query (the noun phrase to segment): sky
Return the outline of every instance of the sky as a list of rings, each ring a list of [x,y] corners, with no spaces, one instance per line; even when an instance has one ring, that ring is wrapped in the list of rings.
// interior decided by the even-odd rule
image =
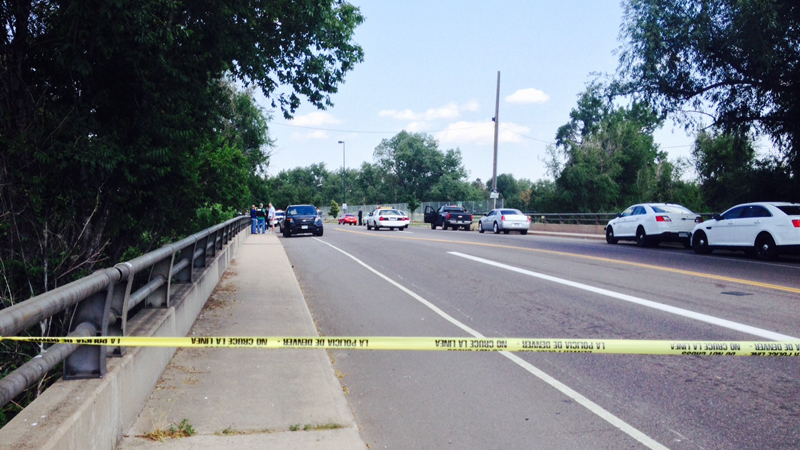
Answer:
[[[365,15],[365,22],[356,29],[354,41],[364,48],[365,60],[346,75],[345,81],[331,97],[334,106],[322,111],[304,102],[291,121],[285,120],[279,110],[272,112],[270,135],[275,141],[267,174],[272,177],[285,170],[323,162],[328,170],[358,169],[363,162],[374,162],[373,152],[383,139],[389,139],[402,130],[427,133],[437,139],[440,150],[459,149],[470,181],[479,178],[485,182],[492,179],[495,100],[497,93],[497,76],[500,71],[499,134],[497,174],[509,173],[518,179],[550,179],[545,164],[547,145],[554,141],[557,128],[569,122],[569,114],[588,83],[605,74],[614,74],[618,65],[619,36],[623,13],[619,0],[430,0],[418,1],[350,0]],[[690,155],[692,140],[681,127],[668,123],[654,135],[656,141],[672,160]],[[257,99],[266,111],[274,111],[263,97]]]

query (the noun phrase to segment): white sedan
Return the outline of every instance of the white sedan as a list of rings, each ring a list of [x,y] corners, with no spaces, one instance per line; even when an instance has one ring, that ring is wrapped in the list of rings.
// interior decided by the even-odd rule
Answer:
[[[478,221],[479,233],[483,233],[487,230],[491,230],[498,235],[501,231],[505,234],[509,234],[512,231],[519,231],[522,235],[526,235],[530,227],[530,218],[517,209],[494,209]]]
[[[409,217],[404,212],[391,208],[393,209],[376,209],[368,216],[367,223],[367,229],[379,230],[381,228],[397,229],[401,230],[408,228],[410,221]]]
[[[763,260],[774,260],[781,253],[800,252],[800,204],[781,202],[758,202],[738,205],[731,208],[720,215],[716,214],[709,220],[697,225],[694,229],[692,239],[692,247],[696,253],[707,254],[717,248],[723,248],[735,250],[742,250]]]
[[[690,248],[692,230],[702,219],[699,215],[678,204],[656,203],[634,204],[609,221],[605,229],[607,243],[614,244],[623,239],[634,240],[641,247],[656,245],[663,241],[678,241],[683,243],[686,248]]]

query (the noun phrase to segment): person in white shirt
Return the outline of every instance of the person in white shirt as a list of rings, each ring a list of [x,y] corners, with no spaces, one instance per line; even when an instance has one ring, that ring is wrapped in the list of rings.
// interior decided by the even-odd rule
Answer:
[[[274,235],[275,217],[275,211],[276,211],[272,203],[269,203],[268,216],[269,226],[270,224],[271,229],[271,233],[273,233]]]

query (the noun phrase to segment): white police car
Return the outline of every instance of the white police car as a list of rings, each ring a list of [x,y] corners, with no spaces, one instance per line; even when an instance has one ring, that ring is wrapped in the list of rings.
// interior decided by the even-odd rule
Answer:
[[[396,229],[403,230],[409,227],[410,221],[409,217],[403,212],[392,207],[378,207],[367,216],[367,229],[369,230],[373,229],[378,230],[382,228]]]

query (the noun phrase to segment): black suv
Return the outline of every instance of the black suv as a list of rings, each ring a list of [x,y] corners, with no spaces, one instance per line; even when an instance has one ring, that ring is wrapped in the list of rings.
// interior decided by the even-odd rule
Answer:
[[[323,227],[322,218],[318,215],[316,207],[312,205],[290,205],[285,209],[286,215],[282,222],[282,232],[284,237],[289,237],[294,234],[311,233],[319,236],[323,236]]]

